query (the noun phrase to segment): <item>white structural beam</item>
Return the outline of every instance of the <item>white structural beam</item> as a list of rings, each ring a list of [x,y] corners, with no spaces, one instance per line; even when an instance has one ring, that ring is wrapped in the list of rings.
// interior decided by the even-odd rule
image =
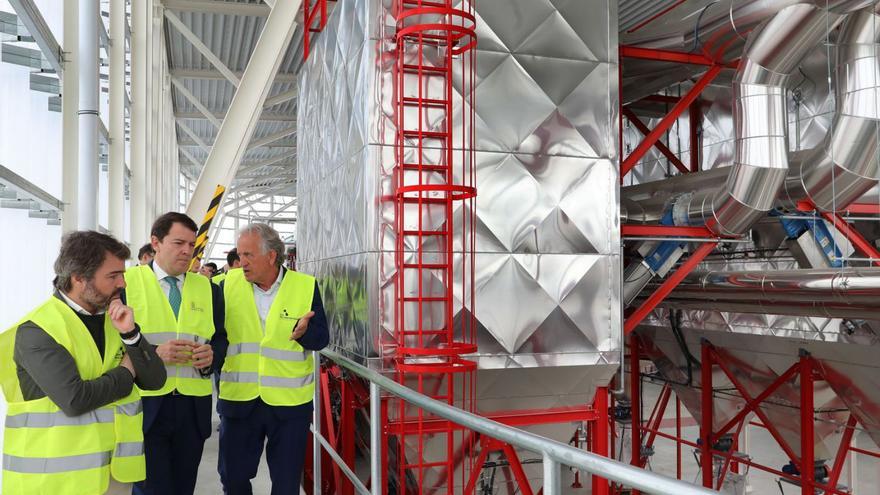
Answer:
[[[62,230],[66,232],[77,230],[78,222],[77,205],[78,171],[78,85],[77,75],[78,69],[78,55],[77,50],[79,25],[78,20],[79,2],[72,0],[68,0],[63,3],[64,19],[64,45],[68,47],[68,51],[64,53],[64,71],[67,76],[62,81],[62,197],[65,207],[62,219]]]
[[[193,93],[188,90],[180,79],[172,77],[171,82],[174,86],[191,104],[197,108],[203,117],[213,124],[215,127],[219,128],[222,122],[214,116],[196,97]]]
[[[204,150],[209,153],[211,152],[211,147],[203,140],[190,128],[182,122],[177,122],[177,124],[196,144]]]
[[[188,69],[176,68],[171,71],[172,77],[195,79],[221,80],[226,78],[222,73],[216,70],[204,69]],[[291,83],[296,81],[296,75],[291,73],[285,73],[281,74],[277,74],[274,80],[275,83]],[[243,72],[233,72],[232,74],[239,78],[243,77]]]
[[[295,19],[301,5],[301,0],[290,0],[277,3],[268,17],[238,88],[203,169],[186,213],[193,218],[201,218],[206,211],[217,185],[227,186],[231,183],[252,136],[266,99],[296,27]]]
[[[260,4],[252,4],[231,2],[212,0],[164,0],[165,7],[172,10],[216,14],[265,17],[269,15],[271,9],[268,5]]]
[[[148,232],[146,185],[149,115],[147,82],[150,77],[148,54],[150,42],[148,28],[150,21],[150,1],[143,0],[132,2],[131,44],[132,48],[131,59],[132,70],[131,83],[131,105],[130,198],[131,228],[130,238],[132,246],[139,246],[146,243]]]
[[[247,149],[249,150],[276,142],[286,137],[296,133],[297,126],[291,126],[293,127],[286,128],[253,141],[248,145]]]
[[[288,91],[279,94],[270,98],[267,98],[264,105],[264,109],[266,109],[284,102],[288,101],[297,97],[298,93],[297,89],[295,88]]]
[[[264,113],[260,116],[260,121],[265,122],[296,122],[296,115],[292,114],[270,113]],[[175,118],[179,119],[202,120],[207,118],[200,112],[188,112],[176,111],[174,114]],[[221,121],[225,118],[225,113],[213,112],[212,115],[216,120]]]
[[[108,226],[112,234],[119,240],[125,240],[124,195],[125,153],[125,112],[126,100],[125,70],[126,0],[110,0],[110,29],[109,102],[110,136],[108,188],[109,192],[108,211]]]
[[[194,155],[184,148],[179,146],[179,150],[188,160],[201,169],[203,165],[199,160],[194,157]]]
[[[269,187],[282,186],[278,181],[284,181],[283,184],[286,185],[292,184],[295,178],[295,174],[291,173],[276,175],[269,177],[257,177],[235,185],[235,190],[242,190],[254,187]]]
[[[266,159],[253,164],[246,165],[240,168],[238,176],[244,175],[259,169],[263,167],[275,164],[296,156],[296,152],[281,153],[277,156]]]
[[[271,213],[268,218],[271,219],[276,217],[281,213],[293,207],[297,206],[297,201],[298,200],[294,199],[293,200]]]
[[[57,41],[48,25],[33,0],[10,0],[8,2],[31,36],[39,47],[46,58],[59,77],[63,77],[63,62],[62,48]],[[65,41],[69,40],[65,28]],[[68,50],[72,50],[73,42],[68,46]],[[72,20],[76,21],[76,16]]]
[[[202,40],[191,31],[175,13],[167,9],[164,12],[166,18],[205,58],[228,80],[238,88],[241,79],[236,75],[206,46]]]

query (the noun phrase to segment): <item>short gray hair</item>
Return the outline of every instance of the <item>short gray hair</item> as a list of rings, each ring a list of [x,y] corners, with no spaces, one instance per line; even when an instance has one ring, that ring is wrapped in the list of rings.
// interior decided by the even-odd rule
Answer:
[[[282,266],[286,257],[286,251],[285,246],[278,232],[273,228],[267,224],[261,223],[252,223],[240,229],[238,233],[239,239],[242,235],[249,234],[255,234],[260,237],[262,246],[263,254],[273,250],[276,254],[276,266]]]

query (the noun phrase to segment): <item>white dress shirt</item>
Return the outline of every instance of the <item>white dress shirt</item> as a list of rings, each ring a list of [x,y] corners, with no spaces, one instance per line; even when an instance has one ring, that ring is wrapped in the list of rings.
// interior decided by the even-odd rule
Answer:
[[[170,275],[162,269],[155,261],[152,264],[153,270],[159,282],[160,287],[167,300],[170,290],[170,283],[164,279]],[[185,274],[181,274],[175,277],[179,280],[177,286],[182,296],[182,290]]]
[[[59,291],[59,293],[67,304],[76,312],[85,315],[89,316],[93,316],[106,313],[106,311],[101,311],[94,313],[89,312],[83,308],[69,297],[66,293]],[[121,339],[125,345],[136,345],[140,339],[140,333],[129,339]]]
[[[255,283],[253,284],[254,298],[259,316],[261,321],[261,326],[265,332],[265,322],[270,308],[282,282],[284,271],[280,266],[278,270],[278,275],[274,283],[270,286],[268,290],[264,291]]]

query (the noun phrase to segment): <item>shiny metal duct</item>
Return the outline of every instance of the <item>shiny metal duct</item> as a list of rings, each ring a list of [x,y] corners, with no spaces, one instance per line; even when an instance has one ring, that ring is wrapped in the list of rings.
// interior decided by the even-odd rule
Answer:
[[[785,87],[791,73],[795,71],[802,58],[841,21],[841,16],[808,4],[798,4],[784,8],[771,19],[752,31],[734,82],[734,114],[736,125],[736,139],[734,163],[730,169],[726,185],[715,189],[684,196],[675,203],[673,210],[676,224],[705,225],[716,233],[724,235],[740,235],[772,208],[786,176],[788,167],[788,152],[785,134],[787,123]]]
[[[838,107],[832,127],[822,144],[808,153],[799,154],[796,160],[792,160],[792,171],[785,183],[786,204],[790,206],[801,200],[808,200],[822,210],[839,211],[871,189],[880,178],[880,162],[878,158],[878,120],[880,116],[880,100],[877,95],[880,84],[880,65],[877,52],[880,41],[880,18],[875,12],[878,7],[873,7],[849,16],[842,26],[838,41],[836,74]]]
[[[773,207],[788,172],[786,89],[790,74],[796,70],[804,56],[840,22],[843,16],[805,2],[785,7],[751,32],[733,84],[735,128],[736,135],[734,163],[728,170],[726,183],[679,196],[672,204],[672,220],[677,225],[704,225],[718,234],[736,236],[744,233]],[[624,275],[624,302],[628,305],[655,275],[663,275],[662,271],[652,268],[645,259],[627,265]],[[644,220],[658,216],[657,206],[663,199],[653,199],[633,216],[628,202],[626,217]],[[680,249],[673,256],[680,257]]]
[[[836,2],[819,0],[688,0],[642,29],[621,36],[621,44],[689,52],[701,51],[720,60],[728,61],[740,55],[751,30],[772,16],[791,6],[809,4],[836,14],[845,14],[873,4],[871,0],[845,0]],[[676,65],[672,68],[667,64],[650,61],[631,61],[624,66],[622,95],[627,103],[656,92],[678,82],[684,81],[705,70],[705,67]]]
[[[757,271],[728,272],[724,271],[712,271],[689,275],[673,292],[665,303],[667,307],[687,308],[710,307],[714,310],[725,310],[743,313],[772,314],[789,314],[805,316],[874,319],[880,319],[880,306],[876,305],[880,297],[880,268],[848,268],[844,269]]]

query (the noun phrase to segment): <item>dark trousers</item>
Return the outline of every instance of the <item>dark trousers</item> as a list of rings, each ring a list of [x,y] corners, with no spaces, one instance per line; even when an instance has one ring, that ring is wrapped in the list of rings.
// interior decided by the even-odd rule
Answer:
[[[248,416],[242,417],[231,417],[224,415],[221,419],[218,468],[226,495],[252,495],[251,479],[256,476],[265,443],[267,462],[272,483],[271,495],[284,495],[299,494],[303,465],[311,420],[309,416],[287,417],[277,414],[277,409],[258,400]]]
[[[195,489],[199,465],[201,460],[205,438],[197,420],[197,398],[180,395],[167,395],[162,400],[155,418],[144,436],[146,463],[146,480],[135,484],[133,495],[192,495]]]

